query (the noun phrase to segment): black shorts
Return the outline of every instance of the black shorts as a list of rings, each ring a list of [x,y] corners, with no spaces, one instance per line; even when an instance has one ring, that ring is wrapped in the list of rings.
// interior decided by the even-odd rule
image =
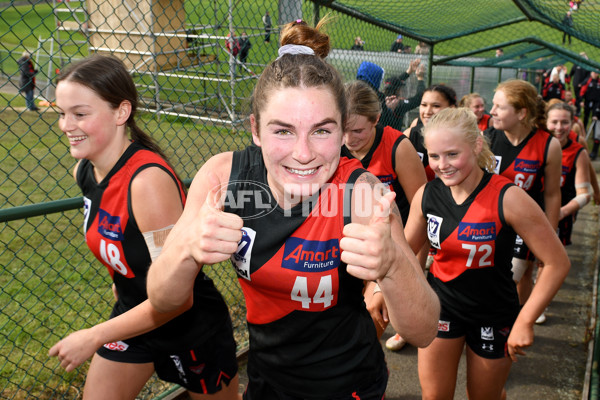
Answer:
[[[452,339],[464,337],[467,345],[478,355],[483,358],[490,359],[500,359],[508,356],[507,340],[512,328],[512,324],[489,325],[485,324],[478,325],[466,322],[460,318],[453,317],[442,310],[438,326],[438,332],[437,337],[444,339]]]
[[[222,383],[229,385],[230,380],[237,374],[238,370],[236,347],[230,320],[226,327],[220,330],[208,340],[190,349],[170,353],[155,351],[138,338],[107,344],[100,348],[97,352],[99,356],[112,361],[126,363],[146,363],[153,362],[158,377],[165,381],[175,383],[192,392],[204,394],[214,394],[223,388]]]
[[[272,386],[259,375],[253,374],[249,369],[248,374],[249,382],[243,395],[243,400],[306,400],[307,398],[290,395]],[[373,382],[367,383],[364,387],[358,388],[350,393],[341,396],[328,398],[328,400],[383,400],[384,398],[390,371],[384,369],[382,374]],[[311,382],[307,382],[308,387]],[[323,397],[314,397],[320,399]]]
[[[516,235],[515,245],[514,248],[513,257],[516,258],[531,261],[535,260],[535,255],[531,251],[523,240],[519,235]]]

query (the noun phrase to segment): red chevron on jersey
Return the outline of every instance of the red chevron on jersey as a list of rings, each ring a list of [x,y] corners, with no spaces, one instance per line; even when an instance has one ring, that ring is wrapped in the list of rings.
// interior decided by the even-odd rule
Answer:
[[[431,269],[432,274],[445,283],[456,278],[468,269],[478,269],[494,267],[497,234],[503,225],[499,214],[497,205],[499,200],[499,194],[502,188],[507,184],[507,180],[496,175],[477,195],[456,227],[447,238],[442,241],[441,250],[436,253]]]

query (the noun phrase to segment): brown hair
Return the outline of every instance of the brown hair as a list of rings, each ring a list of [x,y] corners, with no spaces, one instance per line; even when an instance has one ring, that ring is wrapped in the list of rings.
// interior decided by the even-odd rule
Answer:
[[[146,148],[158,154],[168,163],[168,159],[158,144],[138,126],[135,120],[135,116],[138,106],[138,93],[132,78],[121,60],[111,56],[95,55],[71,64],[57,76],[56,84],[65,81],[74,82],[90,89],[114,109],[118,108],[124,100],[131,104],[131,112],[126,124],[129,129],[131,139]]]
[[[319,31],[329,19],[324,17],[314,29],[301,20],[286,24],[283,28],[280,38],[281,45],[301,45],[309,47],[314,51],[316,55],[298,54],[284,54],[267,66],[261,75],[254,89],[252,100],[252,110],[258,127],[260,125],[260,112],[267,103],[271,92],[278,89],[302,87],[307,88],[318,88],[329,89],[332,93],[342,117],[341,123],[344,128],[347,121],[347,103],[343,81],[338,71],[323,59],[329,54],[330,44],[329,36]]]
[[[546,116],[548,116],[549,112],[553,110],[561,110],[568,111],[570,114],[570,120],[573,121],[574,119],[574,111],[573,106],[570,105],[557,99],[552,99],[549,103],[546,112]],[[555,102],[551,101],[554,100],[559,100]]]
[[[369,122],[376,123],[381,113],[381,104],[377,95],[369,84],[361,80],[357,80],[346,84],[346,95],[348,102],[348,115],[360,115],[366,117]]]
[[[477,156],[477,161],[480,168],[489,172],[493,172],[496,164],[496,160],[485,137],[479,131],[477,117],[470,109],[462,107],[458,108],[449,107],[444,109],[437,113],[429,120],[427,125],[423,128],[422,132],[423,138],[432,130],[441,128],[450,129],[463,135],[465,140],[474,149],[478,140],[482,140],[482,150]]]
[[[496,91],[502,91],[506,97],[508,101],[517,111],[523,109],[527,110],[527,118],[523,123],[529,128],[536,127],[542,129],[546,129],[545,118],[545,104],[542,98],[538,93],[536,88],[530,83],[526,81],[518,79],[511,79],[501,83],[497,86]]]

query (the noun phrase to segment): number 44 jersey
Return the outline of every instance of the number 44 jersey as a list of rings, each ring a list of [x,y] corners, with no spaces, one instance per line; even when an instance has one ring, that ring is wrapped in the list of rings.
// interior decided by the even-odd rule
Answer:
[[[250,354],[248,367],[272,385],[287,393],[304,398],[313,393],[321,393],[324,398],[332,398],[351,387],[361,387],[361,383],[374,382],[385,367],[382,350],[376,336],[375,328],[363,301],[363,282],[347,273],[346,266],[341,260],[340,241],[344,225],[350,221],[349,202],[353,182],[365,171],[358,161],[343,157],[332,179],[314,195],[291,209],[280,208],[267,185],[265,168],[259,148],[250,147],[244,151],[234,153],[229,188],[233,198],[240,198],[245,189],[264,187],[270,198],[271,212],[260,214],[254,201],[248,202],[242,207],[225,206],[225,211],[239,214],[244,220],[244,235],[232,260],[246,299],[248,325],[250,336]]]

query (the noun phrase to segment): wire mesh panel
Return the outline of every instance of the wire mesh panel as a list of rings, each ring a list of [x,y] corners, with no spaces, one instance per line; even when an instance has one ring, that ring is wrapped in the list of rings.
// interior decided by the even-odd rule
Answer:
[[[312,25],[327,14],[331,19],[325,29],[333,41],[329,59],[347,81],[356,79],[358,67],[364,60],[380,65],[386,73],[377,88],[384,91],[386,79],[403,75],[418,58],[427,83],[443,83],[454,88],[459,97],[472,91],[480,92],[489,104],[498,81],[520,76],[538,84],[542,71],[560,63],[578,62],[590,69],[599,68],[600,42],[597,26],[600,5],[588,0],[572,11],[564,0],[535,0],[523,1],[497,0],[466,1],[444,0],[315,1],[285,0],[142,0],[32,1],[0,3],[0,221],[0,266],[0,397],[11,399],[32,398],[49,399],[81,397],[88,363],[68,374],[46,355],[50,346],[69,333],[106,320],[113,305],[110,276],[85,245],[82,230],[83,215],[80,209],[57,209],[54,202],[82,196],[71,175],[76,161],[69,155],[69,145],[57,124],[59,116],[55,104],[55,79],[67,65],[97,52],[121,58],[133,76],[141,102],[137,122],[165,151],[180,176],[189,181],[212,154],[243,148],[252,142],[249,122],[252,88],[268,62],[277,56],[280,25],[300,18]],[[229,304],[239,348],[247,344],[244,301],[233,269],[227,263],[206,268]],[[139,397],[154,398],[172,386],[153,377]],[[414,70],[404,83],[402,96],[412,97],[418,84]],[[29,59],[35,81],[21,79]],[[407,126],[418,114],[417,107],[407,114],[402,125]],[[30,100],[26,86],[33,83],[34,89]],[[501,47],[505,53],[497,57],[496,50]],[[28,207],[39,207],[31,215]],[[572,22],[564,18],[569,10]],[[588,61],[578,53],[587,52]]]

